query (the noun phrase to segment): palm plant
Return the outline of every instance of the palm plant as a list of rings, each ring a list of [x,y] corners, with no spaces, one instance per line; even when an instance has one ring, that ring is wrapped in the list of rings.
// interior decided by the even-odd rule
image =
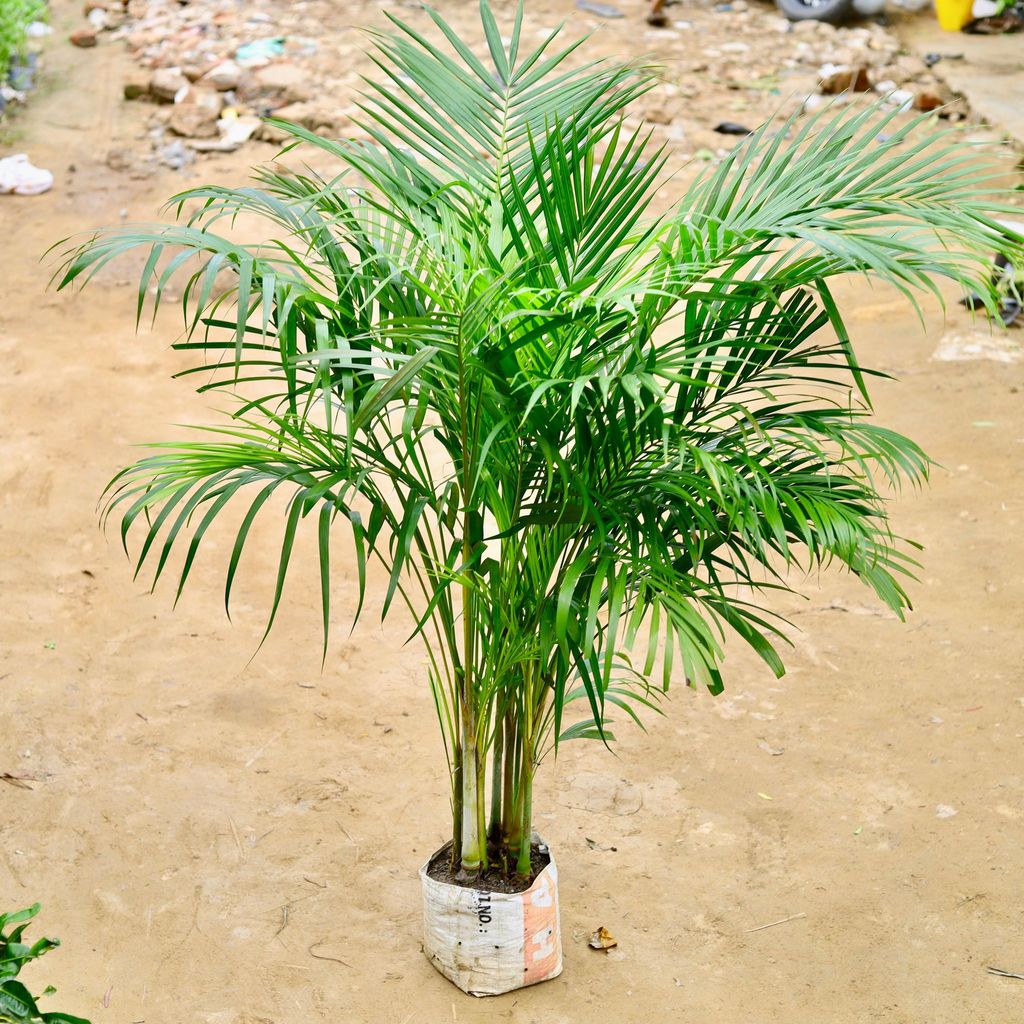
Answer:
[[[942,277],[986,295],[987,259],[996,246],[1020,256],[1022,239],[998,224],[975,153],[879,107],[783,121],[761,128],[663,210],[665,151],[624,120],[626,107],[657,80],[649,66],[603,60],[582,62],[554,36],[525,53],[521,5],[506,41],[485,0],[480,12],[488,56],[480,57],[431,9],[437,44],[405,23],[375,37],[378,78],[361,95],[363,141],[330,141],[283,122],[293,141],[317,147],[337,162],[334,176],[274,167],[258,171],[255,188],[199,187],[173,197],[176,224],[105,230],[66,251],[58,285],[83,280],[131,249],[149,250],[138,292],[138,315],[183,271],[186,332],[176,346],[194,357],[201,390],[228,397],[235,405],[206,440],[160,446],[111,481],[106,511],[143,534],[137,569],[155,559],[154,586],[174,549],[185,548],[176,586],[180,595],[205,535],[229,504],[244,509],[226,568],[225,604],[256,518],[286,494],[279,565],[267,630],[278,611],[297,533],[308,522],[317,536],[325,650],[330,616],[332,549],[339,527],[351,544],[362,609],[372,559],[387,572],[382,614],[402,603],[414,617],[448,754],[453,814],[451,864],[469,879],[486,870],[530,876],[534,772],[544,756],[568,738],[610,742],[612,712],[637,721],[676,676],[719,693],[724,636],[737,633],[780,675],[779,621],[763,606],[769,591],[786,588],[787,571],[837,563],[858,577],[899,614],[910,604],[901,580],[915,564],[887,523],[885,494],[891,484],[925,479],[929,460],[913,442],[871,421],[866,382],[828,283],[844,272],[869,273],[906,293],[938,292]],[[234,242],[216,230],[241,214],[263,216],[273,228],[272,241]]]

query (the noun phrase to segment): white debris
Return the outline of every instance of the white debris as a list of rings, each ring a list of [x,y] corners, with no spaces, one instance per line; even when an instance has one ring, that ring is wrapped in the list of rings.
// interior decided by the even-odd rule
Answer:
[[[16,154],[0,160],[0,194],[6,193],[27,196],[36,195],[47,191],[52,187],[54,179],[51,172],[33,165],[26,154]]]

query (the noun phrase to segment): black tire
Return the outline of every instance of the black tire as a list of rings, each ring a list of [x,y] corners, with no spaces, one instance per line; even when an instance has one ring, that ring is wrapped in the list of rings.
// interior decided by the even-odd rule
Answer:
[[[816,20],[837,24],[847,20],[853,15],[853,0],[794,0],[775,0],[777,8],[791,21]]]

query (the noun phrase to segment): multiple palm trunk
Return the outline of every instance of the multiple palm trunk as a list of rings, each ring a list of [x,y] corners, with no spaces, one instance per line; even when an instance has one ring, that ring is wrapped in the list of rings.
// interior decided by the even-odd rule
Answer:
[[[525,679],[523,688],[527,697],[522,718],[510,707],[492,720],[478,716],[471,694],[464,694],[461,727],[461,744],[456,748],[453,763],[453,868],[469,874],[497,868],[503,873],[528,877],[531,872],[532,808],[533,782],[539,738],[537,724],[542,719],[544,690],[535,706],[533,679]]]

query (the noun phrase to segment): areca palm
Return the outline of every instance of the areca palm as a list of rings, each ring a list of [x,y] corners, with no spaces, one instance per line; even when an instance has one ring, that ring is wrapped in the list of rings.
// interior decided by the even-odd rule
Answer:
[[[67,252],[58,283],[67,287],[133,248],[147,249],[137,312],[184,272],[186,332],[178,347],[194,355],[204,390],[230,395],[238,406],[202,441],[161,446],[116,476],[106,510],[142,533],[139,568],[154,560],[154,583],[181,545],[180,594],[207,531],[229,505],[244,509],[226,569],[226,604],[255,519],[288,495],[269,630],[278,609],[297,533],[308,526],[318,538],[325,655],[336,539],[344,535],[357,570],[360,614],[372,559],[387,570],[384,615],[399,601],[410,609],[429,658],[429,680],[448,752],[452,784],[452,865],[470,876],[488,867],[530,874],[533,772],[548,750],[573,737],[609,742],[612,713],[636,720],[676,678],[720,692],[724,637],[737,633],[780,675],[779,622],[765,605],[790,568],[842,564],[899,614],[910,604],[901,580],[914,564],[886,521],[887,485],[926,478],[929,460],[914,443],[871,420],[866,383],[828,282],[846,272],[868,273],[913,294],[938,290],[942,277],[984,294],[988,259],[995,246],[1020,257],[1022,239],[999,224],[975,155],[956,140],[877,108],[779,122],[760,129],[665,208],[664,151],[623,119],[628,105],[656,81],[646,66],[608,61],[581,63],[552,36],[526,53],[520,6],[506,42],[486,1],[480,6],[487,53],[480,57],[432,10],[435,42],[404,23],[375,39],[380,78],[363,93],[361,126],[368,141],[330,141],[284,123],[294,142],[317,147],[337,162],[334,176],[265,168],[250,188],[200,187],[173,198],[177,224],[105,230]],[[217,230],[242,213],[266,218],[275,240],[239,244]]]

